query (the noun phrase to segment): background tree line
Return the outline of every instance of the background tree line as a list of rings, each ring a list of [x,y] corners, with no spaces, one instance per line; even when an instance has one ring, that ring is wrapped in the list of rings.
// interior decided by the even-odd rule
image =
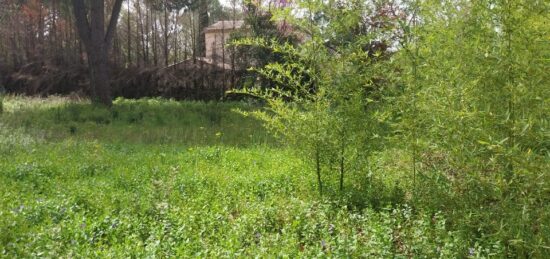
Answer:
[[[116,32],[113,38],[113,49],[110,56],[111,63],[118,67],[137,67],[166,66],[193,56],[202,56],[204,51],[204,43],[199,34],[207,26],[218,20],[241,19],[243,10],[235,0],[230,7],[223,6],[216,0],[198,0],[194,1],[178,0],[123,0]],[[0,2],[0,17],[2,24],[0,28],[0,65],[6,70],[15,70],[26,64],[33,62],[50,62],[61,65],[84,64],[85,53],[84,47],[76,29],[76,22],[71,1],[63,0],[27,0],[23,1],[8,0]],[[110,14],[115,1],[105,1],[106,13]]]

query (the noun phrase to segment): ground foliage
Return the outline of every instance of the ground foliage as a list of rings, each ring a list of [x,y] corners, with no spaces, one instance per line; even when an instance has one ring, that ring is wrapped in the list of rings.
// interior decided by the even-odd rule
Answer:
[[[388,177],[354,177],[355,186],[339,199],[319,198],[313,177],[302,160],[294,156],[294,152],[271,138],[261,127],[260,123],[230,110],[237,108],[250,111],[259,108],[247,103],[224,104],[179,102],[156,99],[134,101],[118,99],[110,110],[92,105],[87,101],[64,98],[33,99],[8,96],[0,126],[0,182],[3,187],[0,193],[0,254],[4,257],[122,257],[135,256],[182,257],[289,256],[293,257],[342,256],[359,256],[382,257],[397,255],[449,256],[463,253],[471,247],[471,255],[501,253],[497,242],[494,247],[464,239],[458,231],[450,231],[443,213],[421,214],[404,203],[404,194],[394,182],[401,168],[393,153],[381,153],[375,158],[388,164],[383,167]]]
[[[329,185],[338,185],[341,192],[347,187],[346,175],[369,175],[379,173],[386,177],[386,171],[373,171],[372,156],[389,149],[399,149],[400,161],[408,164],[408,169],[398,182],[407,194],[408,203],[424,213],[443,212],[452,221],[453,229],[459,230],[471,239],[494,240],[489,246],[499,244],[502,255],[516,257],[541,257],[549,251],[548,228],[550,220],[548,213],[549,170],[548,127],[549,105],[548,64],[550,27],[542,22],[548,19],[548,4],[542,1],[405,1],[398,4],[391,1],[377,1],[366,3],[359,1],[331,2],[307,0],[295,2],[294,10],[300,10],[298,17],[287,10],[278,11],[274,19],[289,21],[295,29],[309,34],[310,40],[298,46],[256,38],[237,41],[238,45],[254,45],[269,48],[287,58],[285,62],[272,62],[253,70],[285,87],[267,88],[260,86],[251,87],[243,91],[266,100],[268,107],[264,110],[242,113],[261,119],[270,131],[292,146],[313,170],[321,195]]]
[[[277,9],[269,16],[275,21],[284,21],[308,39],[299,45],[267,38],[240,39],[236,44],[266,50],[279,57],[253,70],[259,85],[238,91],[265,99],[266,108],[252,103],[215,103],[181,102],[159,99],[130,100],[117,99],[111,109],[93,106],[84,100],[62,98],[32,99],[8,96],[3,103],[0,125],[0,182],[4,187],[0,201],[0,251],[3,256],[82,256],[139,257],[150,256],[247,257],[251,256],[326,257],[497,257],[544,258],[550,251],[550,185],[548,60],[549,50],[548,4],[543,1],[504,0],[478,1],[405,1],[399,2],[320,1],[310,0],[293,2],[294,15],[287,9]]]

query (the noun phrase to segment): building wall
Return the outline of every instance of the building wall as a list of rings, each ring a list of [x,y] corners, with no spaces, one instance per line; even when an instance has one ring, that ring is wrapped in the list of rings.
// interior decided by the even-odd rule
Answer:
[[[226,29],[223,34],[221,31],[217,31],[209,32],[205,33],[206,53],[206,58],[211,59],[216,62],[225,63],[229,63],[231,59],[227,47],[225,50],[225,62],[223,60],[224,46],[230,37],[231,29]]]

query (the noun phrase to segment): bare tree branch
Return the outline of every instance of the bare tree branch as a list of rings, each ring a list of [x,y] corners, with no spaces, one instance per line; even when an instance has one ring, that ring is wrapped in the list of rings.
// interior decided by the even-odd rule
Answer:
[[[108,28],[105,37],[105,45],[106,45],[108,49],[113,39],[115,30],[116,30],[116,27],[120,13],[122,2],[122,0],[116,0],[113,8]]]

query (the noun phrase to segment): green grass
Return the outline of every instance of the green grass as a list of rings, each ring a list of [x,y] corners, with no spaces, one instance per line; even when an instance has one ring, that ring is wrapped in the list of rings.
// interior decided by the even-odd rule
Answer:
[[[154,99],[133,101],[117,100],[111,110],[93,106],[85,101],[72,101],[59,97],[44,99],[12,97],[5,98],[4,112],[0,117],[0,257],[252,257],[402,257],[432,257],[501,256],[504,252],[503,244],[489,237],[471,236],[450,224],[444,213],[420,211],[409,206],[408,178],[396,182],[408,162],[399,156],[399,150],[390,150],[374,155],[381,177],[365,176],[350,176],[346,194],[318,197],[313,171],[293,151],[269,137],[258,122],[232,111],[260,109],[252,104],[181,102]]]
[[[115,100],[115,107],[111,110],[91,105],[87,102],[77,102],[58,97],[46,99],[13,98],[6,100],[5,109],[7,114],[2,120],[2,124],[21,127],[33,134],[45,137],[51,140],[77,139],[96,140],[103,143],[143,144],[163,144],[192,146],[197,145],[220,145],[241,146],[273,143],[272,139],[263,131],[257,121],[246,119],[232,110],[238,108],[244,110],[255,109],[254,105],[248,104],[181,102],[153,99],[134,101],[119,99]]]

